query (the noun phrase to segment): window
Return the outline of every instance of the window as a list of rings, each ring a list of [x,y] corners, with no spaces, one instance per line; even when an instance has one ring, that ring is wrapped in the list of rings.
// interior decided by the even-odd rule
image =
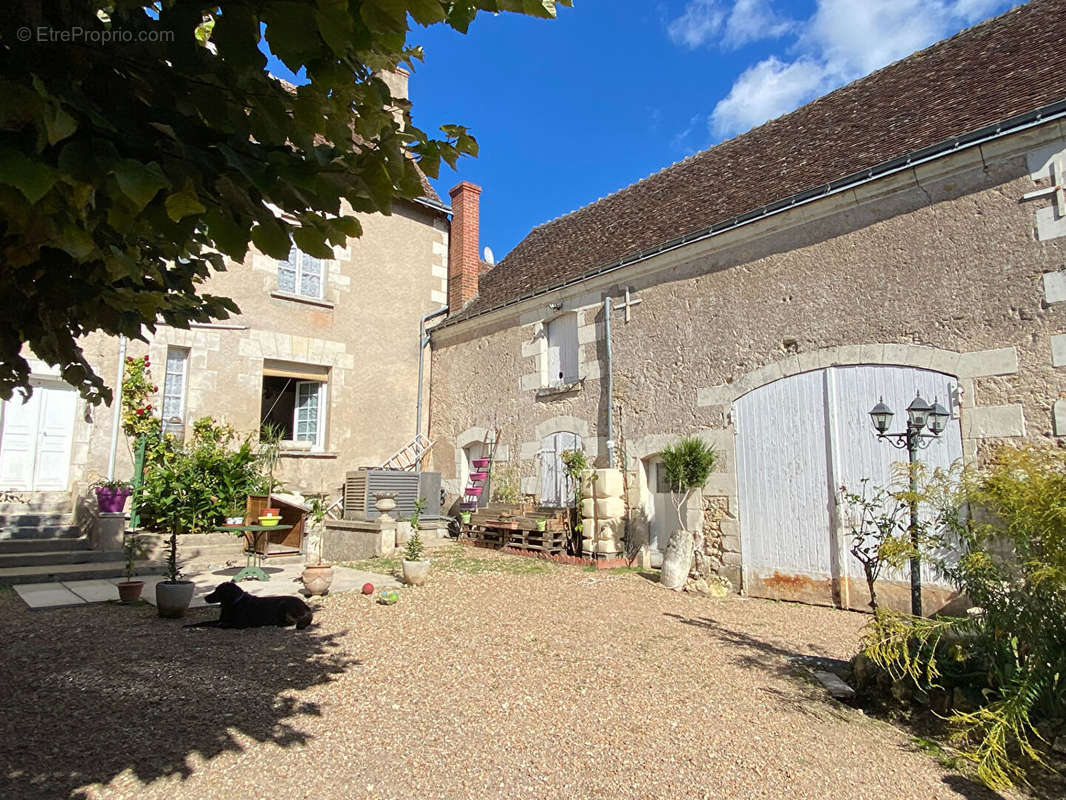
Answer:
[[[310,256],[293,246],[286,261],[278,261],[278,291],[316,299],[324,299],[325,267],[324,260]]]
[[[167,351],[161,413],[163,433],[170,433],[181,437],[184,431],[185,401],[189,349],[177,347],[168,347]]]
[[[553,386],[578,381],[578,352],[577,315],[572,313],[559,316],[546,324],[547,354],[547,386]]]
[[[264,371],[261,410],[261,425],[271,424],[280,430],[283,446],[288,449],[322,451],[325,445],[328,374],[327,368],[310,365],[303,365],[267,360],[264,364]]]

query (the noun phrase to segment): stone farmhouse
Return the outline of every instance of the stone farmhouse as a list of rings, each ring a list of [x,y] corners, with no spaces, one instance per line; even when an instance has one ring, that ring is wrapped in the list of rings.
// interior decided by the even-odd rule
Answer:
[[[160,327],[147,344],[130,341],[127,355],[149,355],[153,378],[160,388],[162,425],[181,437],[195,420],[206,415],[230,423],[242,434],[256,432],[262,422],[273,422],[283,430],[283,453],[278,475],[288,488],[336,494],[347,470],[381,463],[416,435],[418,402],[421,316],[440,308],[446,300],[446,268],[450,210],[424,180],[425,196],[413,202],[397,203],[391,216],[361,214],[364,235],[335,250],[335,259],[319,261],[294,249],[284,263],[251,250],[243,261],[212,277],[206,290],[234,298],[242,313],[218,323],[195,324],[188,330]],[[116,478],[132,475],[132,442],[114,428],[113,408],[90,408],[45,363],[34,362],[34,392],[29,403],[4,403],[0,450],[0,486],[32,499],[57,501],[60,507],[83,495],[86,485],[107,475],[112,445],[117,441]],[[84,342],[84,349],[99,374],[114,385],[121,349],[116,338],[96,335]],[[407,73],[386,76],[396,97],[407,95]],[[425,432],[429,405],[421,404]],[[431,367],[426,357],[423,372],[428,378]]]
[[[722,462],[704,488],[703,521],[711,563],[747,594],[863,607],[867,601],[861,568],[848,552],[836,488],[868,478],[887,482],[900,453],[875,437],[867,412],[882,397],[901,420],[916,391],[951,410],[947,430],[922,456],[931,466],[974,460],[993,442],[1047,441],[1066,434],[1066,54],[1066,5],[1060,0],[1034,0],[532,231],[506,258],[489,270],[477,259],[476,226],[454,228],[448,292],[449,317],[432,328],[431,461],[454,494],[462,493],[472,461],[500,431],[494,459],[521,475],[521,489],[551,504],[566,501],[560,451],[578,445],[599,465],[624,467],[629,513],[625,549],[660,554],[677,522],[657,456],[664,446],[694,432],[716,447]],[[933,591],[926,608],[939,607]]]

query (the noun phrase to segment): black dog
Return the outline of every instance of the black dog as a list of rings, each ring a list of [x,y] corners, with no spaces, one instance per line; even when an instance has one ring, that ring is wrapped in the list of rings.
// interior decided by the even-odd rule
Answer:
[[[244,591],[233,581],[220,584],[204,598],[207,603],[221,603],[220,619],[184,626],[194,627],[246,628],[268,626],[287,626],[295,624],[297,629],[305,629],[312,621],[313,611],[302,599],[292,596],[274,596],[258,597]]]

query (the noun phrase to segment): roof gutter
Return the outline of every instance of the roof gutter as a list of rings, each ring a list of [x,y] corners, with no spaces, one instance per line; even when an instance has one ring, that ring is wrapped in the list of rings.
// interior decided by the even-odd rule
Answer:
[[[701,229],[593,268],[577,276],[543,287],[466,317],[444,321],[435,326],[429,333],[463,323],[549,293],[566,288],[647,260],[667,252],[708,239],[775,215],[854,188],[964,150],[1066,117],[1066,98],[1037,109],[940,142],[881,163],[823,185],[808,189]]]
[[[448,215],[452,214],[452,208],[439,201],[424,196],[420,197],[414,198],[412,202],[430,209],[434,211]]]

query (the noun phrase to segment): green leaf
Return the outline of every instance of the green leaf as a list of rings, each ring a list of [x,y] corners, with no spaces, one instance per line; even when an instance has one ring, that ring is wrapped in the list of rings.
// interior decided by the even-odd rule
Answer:
[[[17,188],[31,204],[37,203],[52,187],[58,179],[58,174],[52,167],[28,157],[19,151],[5,147],[0,147],[0,182]]]
[[[300,226],[293,229],[293,240],[302,252],[314,257],[325,259],[332,259],[335,255],[331,247],[325,244],[321,232],[307,226]]]
[[[155,196],[161,190],[168,186],[168,182],[155,161],[147,164],[131,159],[123,159],[114,167],[114,173],[119,186],[122,191],[134,204],[139,209],[143,209]]]
[[[280,220],[269,220],[264,218],[251,230],[251,238],[254,245],[263,253],[274,258],[281,259],[287,258],[291,248],[291,240],[287,228]]]
[[[207,209],[199,202],[194,186],[188,181],[180,192],[169,195],[165,202],[166,212],[173,221],[177,222],[187,216],[204,213]]]
[[[47,110],[42,116],[45,126],[49,144],[53,145],[73,134],[77,129],[78,125],[75,119],[61,108],[56,108],[52,110]]]

